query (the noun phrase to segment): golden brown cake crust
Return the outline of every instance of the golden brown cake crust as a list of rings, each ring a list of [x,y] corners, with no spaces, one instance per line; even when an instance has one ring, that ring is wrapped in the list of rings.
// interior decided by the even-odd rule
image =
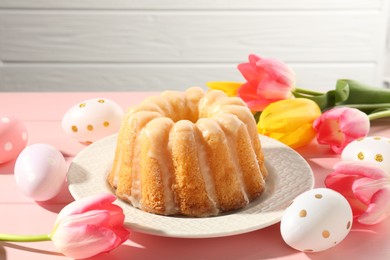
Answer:
[[[107,178],[108,182],[115,190],[118,197],[147,212],[165,215],[179,214],[189,216],[200,217],[216,215],[222,212],[235,210],[243,207],[260,196],[264,190],[267,173],[253,115],[242,100],[238,98],[227,97],[223,92],[215,90],[205,93],[199,88],[189,88],[185,92],[165,91],[159,96],[151,97],[129,110],[124,119],[119,132],[113,168]]]

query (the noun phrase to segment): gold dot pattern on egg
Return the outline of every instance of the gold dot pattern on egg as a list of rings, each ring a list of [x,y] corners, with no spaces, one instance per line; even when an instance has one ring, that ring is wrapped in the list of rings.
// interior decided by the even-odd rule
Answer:
[[[376,160],[374,161],[381,162],[383,161],[383,156],[380,154],[376,154],[374,158]]]
[[[313,252],[315,250],[311,249],[305,249],[302,251],[307,252]]]
[[[364,140],[364,137],[360,137],[362,138],[358,138],[357,141],[361,141]]]
[[[359,152],[357,156],[358,159],[360,160],[364,160],[364,156],[363,152]]]
[[[73,132],[78,132],[78,130],[77,126],[73,125],[71,128]]]
[[[98,100],[99,103],[105,103],[105,100]]]
[[[347,226],[347,230],[350,229],[351,225],[351,223],[352,222],[348,221]]]
[[[375,137],[372,139],[377,140],[381,140],[381,138],[379,137]]]
[[[324,230],[322,233],[322,237],[327,238],[331,237],[330,236],[330,232],[328,230]]]
[[[88,131],[92,131],[93,130],[93,126],[92,125],[88,125],[87,128]]]
[[[108,127],[110,125],[108,121],[105,121],[103,124],[104,127]]]
[[[322,198],[322,194],[315,194],[315,198],[317,199],[321,199]]]
[[[307,216],[307,211],[303,209],[304,210],[302,210],[299,212],[299,216],[302,218]]]
[[[82,103],[78,106],[81,108],[84,108],[86,105],[86,103]]]

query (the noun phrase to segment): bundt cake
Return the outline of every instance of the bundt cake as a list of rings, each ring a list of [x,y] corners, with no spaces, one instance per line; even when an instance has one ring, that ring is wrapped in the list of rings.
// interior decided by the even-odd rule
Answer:
[[[114,189],[118,197],[147,212],[165,215],[183,215],[197,217],[212,216],[223,212],[241,208],[260,196],[265,187],[266,169],[254,118],[244,102],[236,97],[228,97],[222,91],[214,90],[205,93],[201,88],[193,87],[184,92],[174,91],[165,91],[159,96],[149,97],[126,113],[119,132],[113,166],[107,178],[108,182]]]

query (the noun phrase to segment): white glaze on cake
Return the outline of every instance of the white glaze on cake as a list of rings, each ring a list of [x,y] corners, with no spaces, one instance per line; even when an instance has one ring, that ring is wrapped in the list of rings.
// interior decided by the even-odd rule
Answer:
[[[234,182],[238,180],[242,199],[237,204],[247,204],[255,197],[259,196],[264,188],[264,179],[267,175],[262,155],[256,128],[252,114],[243,101],[238,98],[230,98],[220,91],[212,91],[206,94],[199,88],[191,88],[184,92],[167,91],[158,96],[148,98],[128,112],[126,119],[122,126],[123,131],[129,131],[130,138],[121,130],[118,139],[118,146],[124,142],[132,148],[117,148],[113,169],[108,178],[109,183],[116,189],[119,197],[130,202],[134,206],[152,212],[165,215],[180,214],[199,216],[214,215],[226,210],[220,206],[220,191],[217,195],[215,179],[217,175],[210,169],[208,140],[220,132],[221,146],[230,148],[228,152],[228,159],[231,167],[225,169],[228,173],[237,175],[230,178]],[[173,142],[183,133],[187,141],[196,144],[196,148],[189,146],[188,151],[197,155],[195,160],[198,160],[196,170],[200,175],[198,182],[199,187],[203,187],[208,201],[204,202],[199,213],[195,213],[191,205],[186,208],[192,201],[185,201],[177,194],[180,185],[185,186],[175,174],[177,164],[172,163]],[[152,140],[147,154],[154,168],[158,165],[158,171],[155,175],[157,188],[162,194],[142,195],[142,169],[140,140],[146,138]],[[238,154],[241,137],[246,139],[253,151],[246,155],[249,159],[253,177],[256,184],[247,188],[248,178],[253,178],[243,171],[242,160]],[[155,200],[158,196],[162,197],[163,203],[157,202],[159,208],[154,210],[149,200]],[[119,184],[120,179],[126,179],[130,184]],[[132,155],[130,162],[123,163],[128,155]],[[131,179],[122,176],[124,171],[131,175]],[[129,168],[121,166],[125,163]],[[196,190],[198,187],[188,187]]]

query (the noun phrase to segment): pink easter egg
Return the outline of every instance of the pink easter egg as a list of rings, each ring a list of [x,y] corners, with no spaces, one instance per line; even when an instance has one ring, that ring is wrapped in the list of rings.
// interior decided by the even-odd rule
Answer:
[[[0,115],[0,164],[8,162],[17,158],[21,151],[26,147],[28,134],[25,126],[23,122],[16,118],[11,116],[4,116]]]

